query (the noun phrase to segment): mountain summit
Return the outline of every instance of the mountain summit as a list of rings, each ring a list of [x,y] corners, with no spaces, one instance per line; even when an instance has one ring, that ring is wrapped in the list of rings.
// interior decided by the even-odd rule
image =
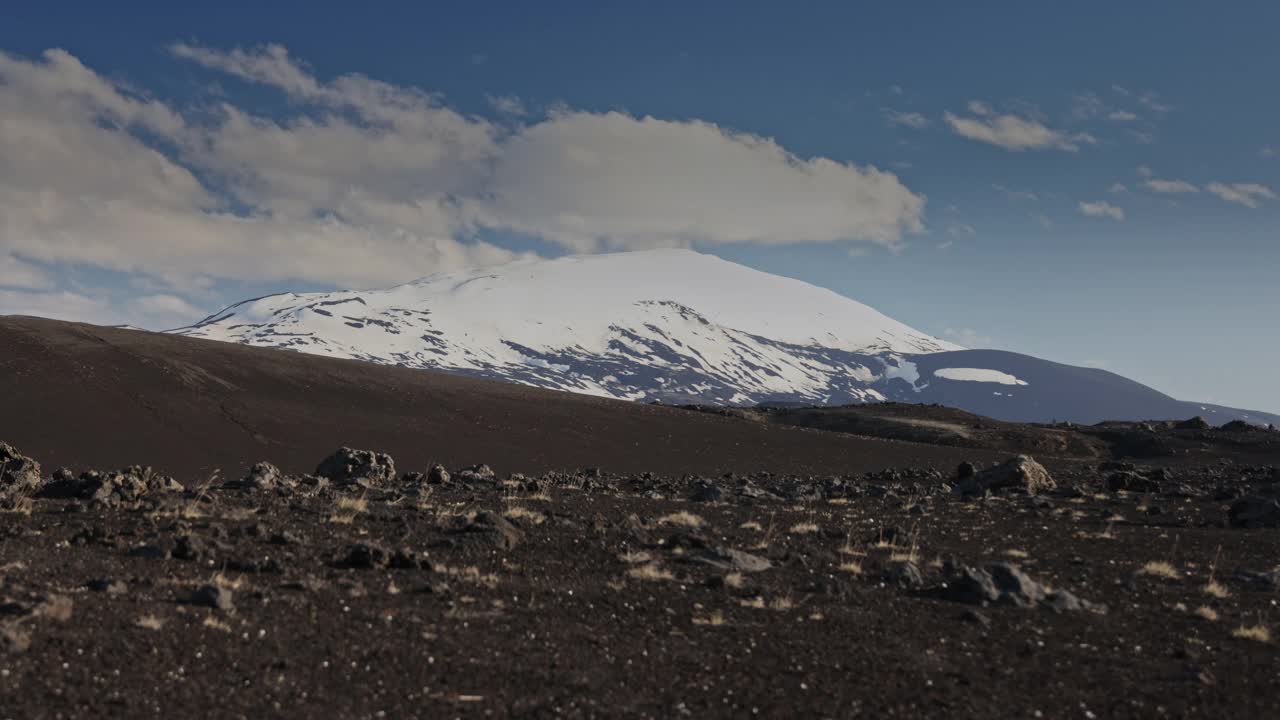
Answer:
[[[1186,418],[1199,414],[1216,421],[1275,422],[1276,416],[1182,402],[1104,370],[1074,367],[1007,352],[964,349],[911,328],[863,304],[810,284],[757,271],[713,256],[684,249],[518,260],[501,266],[436,274],[385,290],[272,295],[235,304],[176,334],[417,368],[442,370],[626,400],[732,405],[771,404],[837,405],[888,400],[944,404],[1001,419],[1024,421]]]
[[[960,348],[915,330],[853,300],[801,281],[763,273],[713,256],[686,250],[655,250],[551,259],[522,259],[497,267],[436,274],[386,290],[276,295],[235,304],[178,334],[421,368],[454,370],[540,386],[634,400],[683,400],[740,404],[775,399],[827,403],[883,400],[868,384],[885,373],[885,358]]]

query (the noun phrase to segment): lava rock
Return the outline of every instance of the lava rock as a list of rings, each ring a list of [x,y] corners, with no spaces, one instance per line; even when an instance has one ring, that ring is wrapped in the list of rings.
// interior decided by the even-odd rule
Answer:
[[[699,482],[694,488],[689,499],[694,502],[716,502],[721,500],[723,496],[723,492],[715,485],[707,482]]]
[[[207,607],[226,612],[234,610],[233,595],[231,589],[215,584],[206,584],[196,589],[189,598],[188,602],[193,605]]]
[[[1242,499],[1232,504],[1229,510],[1229,522],[1232,527],[1247,528],[1273,528],[1280,527],[1280,499],[1250,496]]]
[[[9,653],[20,653],[25,652],[31,647],[31,634],[16,623],[5,623],[0,626],[0,650]]]
[[[454,516],[447,524],[446,531],[462,538],[483,538],[502,550],[513,550],[523,539],[524,533],[500,515],[489,511],[480,511],[473,516],[465,515]]]
[[[772,563],[766,558],[730,548],[720,547],[711,547],[689,557],[691,561],[703,563],[728,572],[753,573],[765,571],[772,567]]]
[[[42,485],[41,469],[39,463],[33,459],[23,455],[9,444],[0,442],[0,507],[10,506],[21,498],[29,496],[37,491]]]
[[[1032,495],[1054,489],[1056,485],[1052,477],[1046,469],[1028,455],[1019,455],[999,465],[979,472],[972,476],[957,483],[955,490],[962,495],[980,495],[990,491],[998,491],[1004,489],[1018,489]]]
[[[887,584],[894,585],[906,589],[915,590],[924,586],[924,579],[917,565],[909,561],[893,562],[886,566],[881,575],[882,580]]]
[[[935,593],[947,600],[977,605],[998,605],[1025,608],[1032,608],[1042,604],[1058,612],[1087,610],[1095,612],[1105,612],[1105,608],[1081,599],[1066,591],[1050,591],[1011,562],[989,563],[980,569],[964,566],[950,568],[947,583]]]
[[[492,484],[496,479],[496,474],[487,464],[480,464],[459,471],[454,475],[458,481],[468,484]]]
[[[390,483],[397,477],[393,459],[387,454],[341,447],[317,466],[314,475],[327,479],[338,486],[376,487]]]
[[[1233,575],[1233,580],[1257,590],[1272,591],[1280,590],[1280,570],[1276,570],[1260,572],[1253,571],[1243,568],[1237,568]]]
[[[131,466],[121,470],[104,472],[93,470],[83,473],[77,478],[58,478],[46,486],[42,494],[48,497],[71,498],[87,500],[92,507],[106,507],[110,508],[134,505],[148,496],[157,493],[181,492],[184,488],[174,479],[156,472],[151,467]]]
[[[199,536],[188,534],[179,537],[171,553],[172,557],[182,560],[194,561],[200,559],[206,555],[208,551],[208,546]]]
[[[86,582],[86,588],[94,592],[102,592],[111,595],[120,595],[128,592],[128,587],[125,582],[118,580],[97,579]]]
[[[450,482],[450,474],[444,466],[440,464],[434,464],[429,470],[427,474],[427,482],[430,484],[444,484]]]
[[[256,463],[242,479],[234,484],[239,487],[260,490],[266,490],[275,489],[289,484],[285,475],[273,464],[264,461]]]
[[[356,543],[348,546],[336,563],[340,567],[356,569],[371,569],[387,566],[390,560],[390,553],[380,546],[369,543]]]
[[[1160,484],[1155,480],[1133,471],[1121,471],[1111,474],[1107,479],[1107,487],[1112,491],[1123,491],[1140,493],[1153,492],[1159,492]]]
[[[1202,416],[1195,416],[1195,417],[1179,422],[1175,426],[1176,429],[1185,430],[1207,430],[1212,427]]]

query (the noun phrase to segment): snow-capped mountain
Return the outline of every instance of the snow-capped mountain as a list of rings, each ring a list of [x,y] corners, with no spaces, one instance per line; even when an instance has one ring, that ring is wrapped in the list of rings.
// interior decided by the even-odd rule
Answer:
[[[653,251],[521,260],[497,267],[441,273],[385,290],[272,295],[235,304],[192,326],[172,331],[183,335],[410,367],[444,370],[551,388],[630,400],[736,405],[767,403],[834,405],[888,400],[944,404],[1003,419],[1024,421],[1183,418],[1202,414],[1214,422],[1240,418],[1256,422],[1280,422],[1276,416],[1179,401],[1107,371],[1067,366],[1013,353],[962,348],[913,329],[851,299],[800,281],[764,273],[712,256],[685,250]]]
[[[818,403],[844,403],[885,399],[873,386],[901,356],[960,348],[910,328],[862,304],[808,283],[763,273],[713,256],[685,250],[650,251],[516,261],[499,267],[437,274],[387,290],[276,295],[236,304],[191,327],[174,331],[185,335],[391,364],[472,373],[540,386],[633,400],[680,400],[742,404],[777,399]]]

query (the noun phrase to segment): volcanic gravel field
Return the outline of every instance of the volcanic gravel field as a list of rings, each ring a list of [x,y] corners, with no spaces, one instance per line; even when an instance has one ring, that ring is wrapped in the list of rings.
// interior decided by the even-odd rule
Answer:
[[[1166,423],[1089,430],[1088,455],[1021,455],[1041,429],[1029,428],[1009,447],[924,444],[786,426],[738,417],[585,398],[429,373],[88,326],[5,317],[0,331],[0,503],[0,717],[1046,717],[1280,717],[1280,433]]]

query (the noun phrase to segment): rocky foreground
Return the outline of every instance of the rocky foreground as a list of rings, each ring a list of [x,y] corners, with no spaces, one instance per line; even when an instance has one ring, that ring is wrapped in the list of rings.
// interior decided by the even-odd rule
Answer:
[[[484,465],[451,471],[438,465],[401,473],[388,455],[345,448],[322,460],[311,475],[292,476],[263,461],[241,475],[181,483],[149,468],[48,473],[17,449],[0,443],[0,711],[6,717],[160,716],[267,717],[619,716],[1276,717],[1280,712],[1280,607],[1280,469],[1231,463],[1153,467],[1012,458],[998,465],[905,468],[842,478],[768,474],[681,478],[599,471],[500,476]]]

